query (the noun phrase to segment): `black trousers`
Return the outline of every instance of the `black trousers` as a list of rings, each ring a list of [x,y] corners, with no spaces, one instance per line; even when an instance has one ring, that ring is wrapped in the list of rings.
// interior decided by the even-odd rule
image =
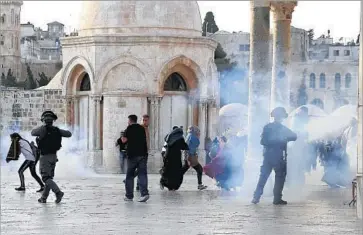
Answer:
[[[21,186],[25,188],[25,184],[24,175],[25,170],[29,168],[30,171],[33,178],[37,181],[40,186],[40,187],[44,187],[44,185],[42,181],[38,175],[37,175],[36,171],[36,167],[37,161],[35,161],[25,160],[24,162],[19,169],[18,172],[20,180]]]
[[[197,173],[197,175],[198,185],[202,185],[202,179],[203,171],[203,167],[199,164],[197,165],[193,167],[192,167]],[[189,170],[190,166],[188,162],[188,160],[187,162],[185,159],[184,164],[182,167],[182,173],[183,175]]]

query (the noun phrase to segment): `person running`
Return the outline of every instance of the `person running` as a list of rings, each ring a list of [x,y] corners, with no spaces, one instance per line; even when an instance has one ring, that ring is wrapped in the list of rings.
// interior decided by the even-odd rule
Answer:
[[[71,132],[61,129],[57,127],[53,126],[53,122],[57,120],[58,116],[51,111],[44,111],[41,117],[41,121],[45,124],[41,126],[32,130],[30,135],[34,136],[39,137],[39,141],[38,145],[40,152],[40,170],[42,179],[45,184],[45,188],[41,196],[38,200],[39,203],[45,203],[48,197],[51,189],[55,193],[56,197],[55,203],[60,203],[64,195],[64,194],[59,188],[57,184],[53,181],[57,160],[57,153],[61,147],[62,136],[68,138],[72,136]]]
[[[40,188],[37,192],[42,192],[44,189],[44,184],[39,177],[36,172],[36,166],[39,159],[38,149],[37,148],[34,143],[34,142],[29,143],[26,139],[22,138],[18,133],[14,133],[10,135],[12,142],[12,143],[16,143],[11,145],[12,146],[18,145],[20,149],[21,154],[24,156],[25,160],[19,169],[18,172],[20,180],[20,187],[14,189],[17,191],[24,191],[26,190],[25,186],[24,173],[29,167],[30,172],[32,176],[37,182],[39,184]],[[14,154],[17,152],[12,148],[9,149],[9,154]],[[16,159],[17,158],[7,158],[6,161],[9,162]]]
[[[200,131],[198,127],[194,126],[190,126],[188,129],[188,134],[186,138],[186,143],[188,144],[189,150],[185,151],[185,157],[184,164],[182,168],[182,171],[183,175],[188,171],[190,167],[194,168],[194,169],[197,173],[198,184],[198,188],[199,190],[203,190],[207,188],[207,186],[203,185],[202,181],[203,169],[198,160],[197,150],[200,144]]]

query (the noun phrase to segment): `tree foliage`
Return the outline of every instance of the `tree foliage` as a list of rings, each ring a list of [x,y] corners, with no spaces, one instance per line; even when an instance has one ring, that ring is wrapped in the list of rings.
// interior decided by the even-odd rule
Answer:
[[[203,36],[207,36],[207,32],[212,34],[218,31],[219,31],[219,29],[215,21],[213,12],[209,11],[210,12],[207,12],[205,17],[204,20],[202,28]]]
[[[17,87],[17,80],[13,73],[11,69],[9,69],[5,78],[3,82],[2,83],[4,86],[9,87]],[[3,79],[3,76],[2,77]]]
[[[308,32],[309,44],[312,45],[312,42],[314,38],[315,34],[314,33],[314,29],[309,29]]]
[[[44,72],[40,73],[39,74],[39,79],[37,80],[38,84],[39,88],[40,87],[48,85],[49,81],[50,83],[50,78],[47,77],[44,73]]]
[[[27,63],[26,67],[27,65],[27,79],[25,85],[25,89],[30,90],[32,90],[37,88],[37,84],[35,80],[32,72],[29,65]]]

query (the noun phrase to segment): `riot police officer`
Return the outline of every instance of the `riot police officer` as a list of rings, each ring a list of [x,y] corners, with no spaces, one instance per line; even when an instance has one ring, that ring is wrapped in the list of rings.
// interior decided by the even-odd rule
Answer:
[[[252,203],[256,204],[259,203],[265,185],[273,169],[275,172],[275,183],[273,191],[274,197],[273,204],[278,205],[285,205],[288,203],[282,199],[282,193],[286,177],[287,169],[287,164],[286,159],[287,155],[286,151],[288,142],[297,140],[297,135],[292,131],[288,128],[281,124],[283,120],[288,117],[286,110],[282,107],[276,107],[271,113],[271,115],[274,119],[274,121],[264,126],[262,135],[260,143],[263,147],[263,157],[264,157],[259,179],[256,189],[254,193],[254,197]]]

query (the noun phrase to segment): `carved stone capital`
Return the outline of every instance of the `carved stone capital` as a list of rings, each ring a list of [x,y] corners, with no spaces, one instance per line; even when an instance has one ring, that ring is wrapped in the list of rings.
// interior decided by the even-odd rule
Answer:
[[[271,9],[274,14],[273,13],[273,17],[274,21],[291,21],[292,19],[292,14],[294,10],[294,9],[297,5],[297,1],[271,1]]]
[[[100,95],[93,95],[89,97],[92,99],[90,100],[93,100],[95,102],[101,102],[102,100],[102,96]]]
[[[266,7],[270,7],[270,1],[268,0],[251,0],[250,2],[250,6],[251,8]]]
[[[163,97],[157,96],[150,96],[152,97],[147,97],[148,102],[150,102],[150,105],[160,105],[162,98]]]

